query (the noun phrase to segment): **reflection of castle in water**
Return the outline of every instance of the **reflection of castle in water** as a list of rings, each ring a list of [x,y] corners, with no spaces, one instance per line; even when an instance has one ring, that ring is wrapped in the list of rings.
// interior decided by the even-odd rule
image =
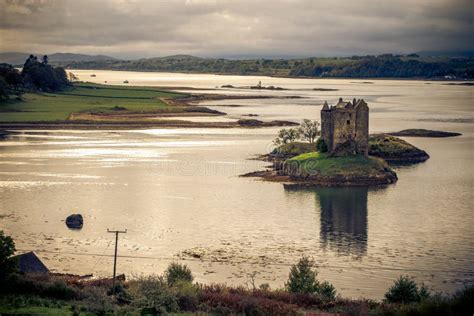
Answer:
[[[358,257],[366,256],[367,248],[368,224],[367,224],[368,211],[367,207],[368,193],[369,189],[366,187],[358,187],[336,188],[324,187],[311,189],[305,188],[285,187],[286,190],[313,193],[315,193],[320,205],[321,212],[320,219],[320,242],[323,247],[337,252],[342,255],[352,255]]]
[[[368,212],[367,207],[368,191],[368,187],[353,187],[349,188],[321,188],[315,189],[316,194],[319,199],[321,209],[320,232],[321,242],[323,246],[336,251],[341,254],[354,255],[360,257],[365,255],[367,250],[367,241],[368,229],[367,220]]]

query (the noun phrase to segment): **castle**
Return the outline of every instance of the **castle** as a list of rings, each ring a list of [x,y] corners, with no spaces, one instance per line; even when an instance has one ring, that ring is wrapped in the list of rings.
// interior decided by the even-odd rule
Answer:
[[[367,104],[363,99],[357,100],[355,99],[351,102],[344,102],[341,97],[336,105],[330,106],[325,102],[321,112],[321,137],[327,146],[329,153],[335,156],[352,155],[360,154],[368,156],[368,137],[369,109]]]

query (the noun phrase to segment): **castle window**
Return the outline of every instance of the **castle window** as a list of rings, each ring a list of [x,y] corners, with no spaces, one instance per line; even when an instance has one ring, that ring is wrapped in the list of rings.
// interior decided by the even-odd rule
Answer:
[[[350,123],[350,120],[347,120],[347,125],[351,124]]]

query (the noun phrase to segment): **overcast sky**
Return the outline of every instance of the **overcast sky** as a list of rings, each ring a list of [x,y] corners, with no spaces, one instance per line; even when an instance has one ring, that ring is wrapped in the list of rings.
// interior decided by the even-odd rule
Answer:
[[[56,0],[0,0],[0,52],[12,51],[41,53],[68,52],[111,55],[115,57],[130,58],[161,56],[176,54],[190,54],[205,57],[219,57],[332,56],[346,56],[355,54],[402,53],[421,51],[474,51],[474,0],[270,0],[266,1],[250,0],[219,1],[207,0],[146,1]]]

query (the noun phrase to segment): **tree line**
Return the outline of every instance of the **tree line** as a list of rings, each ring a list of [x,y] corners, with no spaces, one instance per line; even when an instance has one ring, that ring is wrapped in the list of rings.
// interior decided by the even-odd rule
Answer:
[[[28,91],[33,91],[52,92],[59,91],[70,85],[67,73],[63,67],[55,67],[49,64],[47,55],[45,55],[39,60],[35,55],[30,55],[22,67],[21,71],[9,64],[4,63],[0,64],[0,100],[4,100],[13,97],[20,99],[22,94]]]
[[[65,67],[79,69],[99,69],[145,71],[181,72],[230,74],[239,75],[263,75],[297,77],[374,78],[445,78],[470,79],[474,78],[474,58],[459,58],[421,57],[415,54],[401,55],[384,54],[376,56],[371,55],[335,58],[270,59],[255,59],[239,60],[204,58],[200,58],[192,56],[175,56],[134,60],[109,60],[60,63]]]

